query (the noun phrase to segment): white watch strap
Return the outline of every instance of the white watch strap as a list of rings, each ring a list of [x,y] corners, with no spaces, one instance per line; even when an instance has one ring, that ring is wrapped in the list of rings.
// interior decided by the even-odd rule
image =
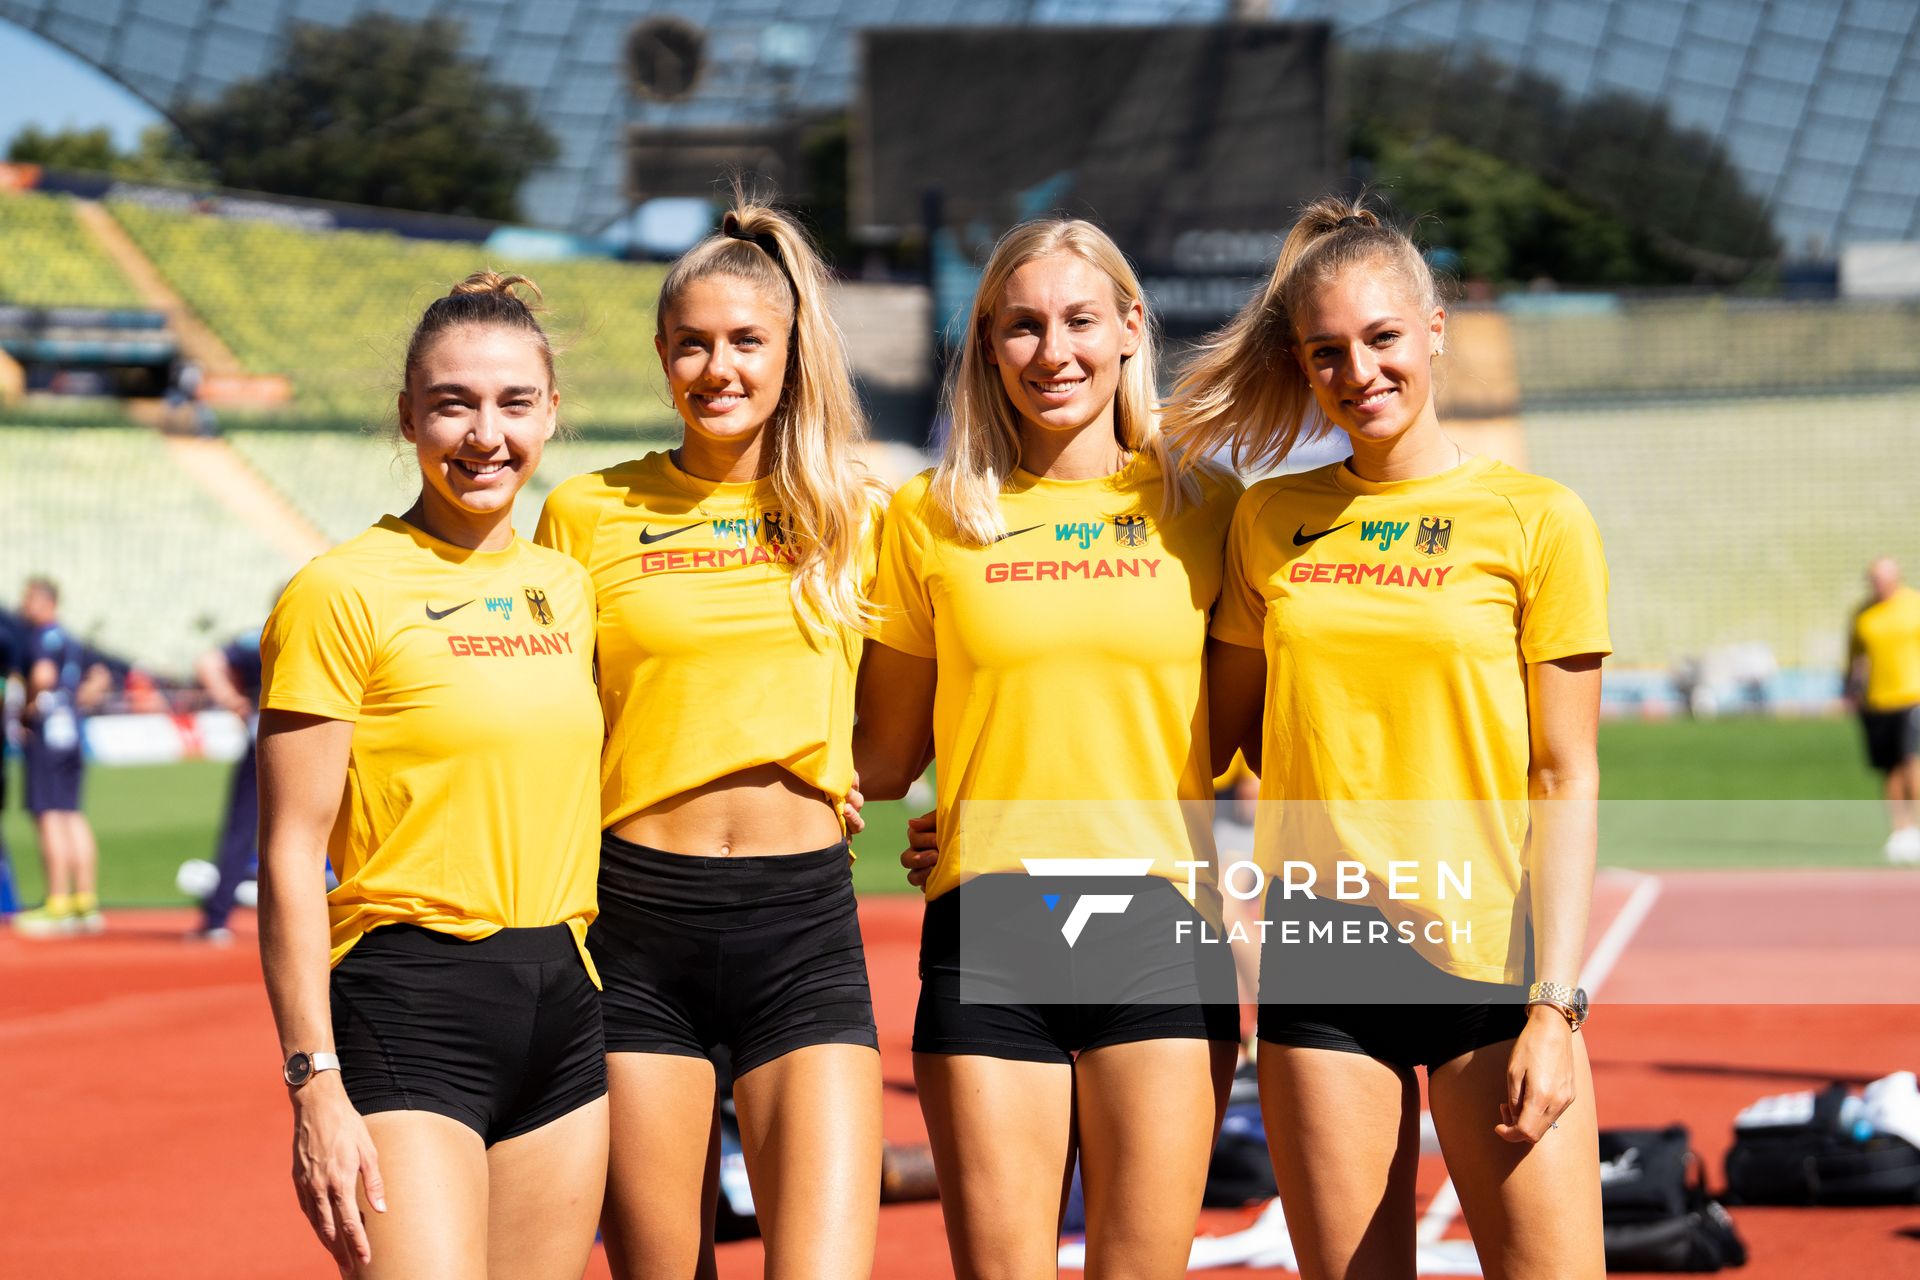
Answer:
[[[338,1071],[342,1069],[340,1059],[336,1054],[319,1052],[309,1054],[310,1069],[313,1074],[330,1070]]]

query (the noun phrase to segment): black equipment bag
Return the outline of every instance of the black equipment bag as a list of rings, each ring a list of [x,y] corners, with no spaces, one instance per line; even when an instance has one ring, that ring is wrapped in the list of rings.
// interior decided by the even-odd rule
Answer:
[[[1747,1251],[1726,1211],[1706,1195],[1703,1164],[1691,1150],[1687,1128],[1678,1124],[1661,1130],[1603,1130],[1599,1136],[1602,1176],[1603,1237],[1608,1271],[1707,1272],[1744,1265]]]
[[[1209,1207],[1238,1207],[1270,1199],[1278,1194],[1258,1100],[1258,1083],[1253,1064],[1245,1063],[1236,1071],[1223,1123],[1212,1153],[1204,1190],[1203,1204]]]
[[[1735,1140],[1726,1157],[1727,1186],[1734,1203],[1795,1205],[1894,1204],[1920,1202],[1920,1148],[1897,1136],[1869,1131],[1856,1133],[1842,1122],[1842,1108],[1851,1091],[1845,1083],[1834,1083],[1818,1093],[1809,1123],[1758,1127],[1736,1127]]]

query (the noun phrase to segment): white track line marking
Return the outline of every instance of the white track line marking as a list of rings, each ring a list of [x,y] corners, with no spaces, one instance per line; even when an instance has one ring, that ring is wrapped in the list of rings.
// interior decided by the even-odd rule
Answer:
[[[1449,1177],[1438,1188],[1417,1225],[1415,1241],[1421,1245],[1441,1240],[1461,1206],[1454,1185]]]
[[[1623,870],[1608,873],[1617,876],[1630,876],[1638,881],[1627,900],[1615,916],[1589,956],[1582,971],[1580,984],[1591,997],[1597,994],[1661,895],[1665,883],[1657,876]]]
[[[1597,993],[1654,907],[1663,890],[1663,881],[1657,876],[1626,869],[1612,869],[1607,874],[1637,881],[1627,900],[1612,920],[1586,961],[1579,984],[1591,997]],[[1417,1225],[1416,1240],[1420,1243],[1431,1243],[1442,1238],[1461,1208],[1457,1191],[1449,1176],[1439,1186]],[[1431,1128],[1430,1116],[1422,1114],[1422,1154],[1431,1151],[1425,1139]]]

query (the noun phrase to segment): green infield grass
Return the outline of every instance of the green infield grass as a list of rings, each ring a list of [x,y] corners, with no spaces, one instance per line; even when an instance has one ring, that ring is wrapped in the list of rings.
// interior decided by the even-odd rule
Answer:
[[[1734,718],[1715,721],[1613,722],[1601,728],[1603,781],[1602,862],[1649,869],[1878,865],[1885,831],[1876,777],[1866,768],[1853,721]],[[161,766],[90,769],[85,802],[100,843],[102,898],[111,905],[179,904],[175,872],[185,858],[209,858],[224,802],[229,767],[205,761]],[[875,802],[866,807],[867,831],[856,839],[855,885],[862,893],[907,891],[898,860],[909,810],[899,802]],[[18,809],[18,764],[13,762],[12,804],[3,817],[21,899],[30,905],[43,896],[41,868],[29,818]]]

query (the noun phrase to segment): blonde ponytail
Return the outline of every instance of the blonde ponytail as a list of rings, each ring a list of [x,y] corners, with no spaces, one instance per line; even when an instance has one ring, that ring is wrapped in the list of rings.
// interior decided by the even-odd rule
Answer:
[[[1439,305],[1439,287],[1422,254],[1404,233],[1386,224],[1360,200],[1328,195],[1310,203],[1288,233],[1267,283],[1228,324],[1204,340],[1185,362],[1163,411],[1163,428],[1189,466],[1225,451],[1240,472],[1260,472],[1278,465],[1301,441],[1319,438],[1330,429],[1295,355],[1294,317],[1319,287],[1351,265],[1371,260],[1404,277],[1427,312]]]
[[[796,555],[791,587],[795,608],[808,630],[817,636],[826,627],[866,632],[878,616],[862,587],[861,550],[865,526],[882,492],[856,455],[867,430],[853,385],[844,339],[827,306],[828,271],[803,230],[789,216],[765,204],[738,196],[723,217],[720,230],[680,257],[662,284],[657,310],[657,331],[664,335],[665,316],[693,282],[718,276],[741,279],[790,309],[792,320],[785,385],[781,401],[765,428],[769,478],[785,515],[785,527]]]

